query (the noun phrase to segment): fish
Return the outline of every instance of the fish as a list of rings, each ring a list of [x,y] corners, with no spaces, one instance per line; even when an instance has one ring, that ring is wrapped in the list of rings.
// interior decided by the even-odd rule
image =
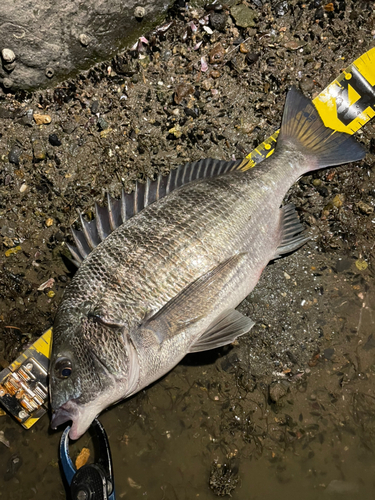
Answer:
[[[135,394],[169,372],[188,354],[225,346],[250,331],[255,322],[235,309],[254,288],[268,263],[301,247],[309,238],[292,204],[281,205],[289,189],[303,174],[327,167],[360,160],[367,154],[365,148],[350,135],[327,128],[310,100],[293,87],[287,93],[280,131],[274,153],[258,166],[246,170],[247,158],[229,161],[208,159],[184,165],[171,171],[168,176],[138,184],[132,194],[123,194],[119,201],[108,196],[108,208],[96,206],[96,219],[87,222],[81,215],[82,231],[72,229],[76,247],[70,246],[72,257],[79,268],[65,291],[55,317],[49,376],[53,429],[71,420],[70,439],[77,439],[88,429],[93,419],[109,406]]]

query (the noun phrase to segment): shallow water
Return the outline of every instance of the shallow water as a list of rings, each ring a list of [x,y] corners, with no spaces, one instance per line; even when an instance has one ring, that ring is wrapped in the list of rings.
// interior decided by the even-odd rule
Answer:
[[[117,498],[187,499],[198,498],[206,500],[217,498],[216,493],[236,481],[231,497],[240,500],[277,498],[282,499],[307,498],[373,498],[375,482],[375,403],[373,378],[375,373],[373,332],[375,316],[373,307],[375,295],[370,269],[359,271],[353,259],[341,260],[331,255],[319,254],[312,243],[299,252],[276,263],[267,269],[254,293],[240,307],[258,321],[253,333],[231,348],[188,357],[170,373],[145,391],[105,412],[100,418],[108,434],[113,458]],[[28,432],[6,416],[2,416],[0,425],[10,443],[9,449],[0,443],[1,497],[12,500],[66,497],[57,460],[60,432],[49,431],[47,415]],[[299,357],[287,365],[281,354],[286,345],[303,344],[303,336],[296,335],[308,326],[314,349],[305,348],[310,364],[303,360],[303,350],[295,351]],[[70,447],[73,459],[83,446],[92,446],[92,438],[87,434]],[[284,391],[276,403],[270,399],[270,389],[279,380]],[[289,343],[283,338],[280,316],[291,323]],[[272,341],[281,348],[273,372],[268,364],[272,359]],[[12,457],[21,458],[20,467],[12,473],[10,465]],[[268,357],[262,363],[261,342],[267,345]],[[257,381],[255,385],[244,378],[247,368]],[[289,297],[294,297],[290,307],[286,307]],[[221,478],[222,470],[227,470],[226,479]],[[317,347],[321,354],[310,355]],[[210,489],[209,480],[219,489]],[[263,382],[258,372],[264,370]],[[317,274],[317,265],[324,269]]]

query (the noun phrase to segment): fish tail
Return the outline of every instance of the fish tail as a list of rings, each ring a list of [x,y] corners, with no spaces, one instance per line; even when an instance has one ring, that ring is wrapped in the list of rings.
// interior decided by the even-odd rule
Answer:
[[[366,154],[366,149],[350,135],[345,133],[335,131],[325,126],[312,102],[302,94],[293,86],[287,95],[283,116],[281,128],[277,143],[276,151],[283,149],[297,151],[303,154],[307,160],[304,164],[304,173],[326,167],[338,165],[363,159]]]

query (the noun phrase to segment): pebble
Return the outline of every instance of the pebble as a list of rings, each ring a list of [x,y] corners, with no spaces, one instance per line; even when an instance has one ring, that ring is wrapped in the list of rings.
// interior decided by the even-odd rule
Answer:
[[[61,125],[64,132],[70,134],[77,128],[77,124],[72,121],[67,120],[62,122]]]
[[[11,88],[13,85],[13,80],[12,80],[9,78],[5,78],[2,80],[2,84],[5,89]]]
[[[254,19],[256,16],[256,12],[241,3],[240,5],[236,5],[231,8],[231,14],[235,20],[237,26],[245,28],[252,27],[256,25]]]
[[[197,108],[189,109],[191,108],[186,107],[185,110],[184,109],[186,115],[192,117],[192,118],[196,118],[199,117],[199,109]]]
[[[61,146],[62,143],[61,142],[56,134],[50,134],[49,137],[49,143],[53,146]]]
[[[51,123],[51,117],[48,115],[44,115],[36,113],[33,116],[35,123],[38,125],[48,124]]]
[[[134,11],[134,16],[138,19],[143,19],[145,17],[146,13],[146,12],[145,8],[141,6],[137,6]]]
[[[211,50],[209,53],[209,60],[211,64],[217,64],[222,62],[224,58],[225,54],[225,50],[221,43],[217,43]]]
[[[216,79],[220,77],[221,75],[221,73],[220,72],[216,70],[212,70],[210,73],[210,75],[211,77]]]
[[[343,205],[345,198],[343,194],[338,194],[333,198],[332,202],[333,206],[337,208],[341,208]]]
[[[99,128],[99,130],[103,131],[104,130],[108,129],[109,125],[109,123],[103,118],[105,117],[100,116],[98,119],[97,124]]]
[[[51,79],[54,75],[54,69],[50,67],[47,67],[45,71],[45,73],[46,77]]]
[[[281,17],[288,13],[289,7],[289,5],[287,1],[285,0],[283,1],[282,1],[277,4],[276,5],[274,9],[277,16]]]
[[[225,13],[221,12],[212,12],[210,15],[210,24],[213,29],[220,31],[224,31],[227,23],[227,16]]]
[[[300,88],[304,93],[312,91],[314,88],[314,82],[312,78],[305,76],[304,76],[299,83]]]
[[[41,161],[45,159],[46,157],[46,151],[44,145],[40,139],[34,139],[33,142],[33,152],[34,160],[37,161]]]
[[[177,138],[180,138],[182,136],[182,132],[180,126],[177,124],[176,126],[168,130],[168,133],[173,135]]]
[[[202,88],[207,91],[211,89],[213,84],[213,83],[212,79],[207,79],[203,81],[201,85]]]
[[[180,83],[182,84],[177,85],[176,90],[175,88],[174,100],[176,104],[180,104],[184,98],[194,93],[194,89],[193,85],[185,83]]]
[[[99,102],[98,100],[94,100],[91,105],[90,109],[91,109],[92,114],[94,114],[98,113],[99,109]]]
[[[281,398],[287,394],[287,390],[284,386],[283,384],[278,381],[277,381],[270,383],[269,390],[269,394],[270,398],[274,403],[278,403]]]
[[[19,469],[22,465],[23,461],[22,458],[16,455],[13,455],[9,460],[6,469],[4,476],[3,476],[5,481],[8,481],[13,478]]]
[[[14,62],[16,57],[14,52],[10,49],[4,48],[1,53],[2,58],[5,64],[13,63]]]
[[[82,46],[87,47],[89,45],[90,41],[90,37],[87,35],[83,33],[79,35],[79,40]]]
[[[374,212],[374,208],[370,205],[362,201],[361,201],[357,203],[357,206],[361,213],[368,215],[372,214]]]
[[[21,154],[22,156],[23,151],[21,147],[15,144],[11,149],[8,155],[9,162],[15,164],[15,165],[19,165]]]
[[[5,64],[5,62],[3,65],[5,70],[10,73],[11,72],[15,69],[16,65],[16,64],[15,60],[14,62]]]
[[[363,271],[367,269],[368,265],[368,263],[364,260],[362,259],[358,259],[355,263],[356,266],[358,270]]]
[[[260,53],[249,52],[248,54],[247,52],[245,59],[248,64],[251,65],[258,61],[259,57],[260,57]]]
[[[18,123],[25,126],[29,126],[32,127],[34,123],[33,112],[33,111],[34,110],[30,109],[28,110],[27,110],[26,114],[21,117],[16,123]]]

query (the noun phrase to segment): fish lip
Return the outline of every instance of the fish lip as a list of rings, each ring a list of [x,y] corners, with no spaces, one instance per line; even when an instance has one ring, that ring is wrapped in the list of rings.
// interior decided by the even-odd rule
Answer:
[[[68,402],[53,411],[51,421],[51,428],[55,430],[61,425],[69,421],[75,422],[74,421],[75,415],[76,413]]]
[[[75,400],[69,400],[53,411],[50,425],[52,429],[56,430],[57,427],[67,422],[71,422],[69,433],[69,438],[73,440],[79,439],[89,428],[92,422],[99,412],[94,411],[88,418],[85,418],[85,411],[84,413]]]

